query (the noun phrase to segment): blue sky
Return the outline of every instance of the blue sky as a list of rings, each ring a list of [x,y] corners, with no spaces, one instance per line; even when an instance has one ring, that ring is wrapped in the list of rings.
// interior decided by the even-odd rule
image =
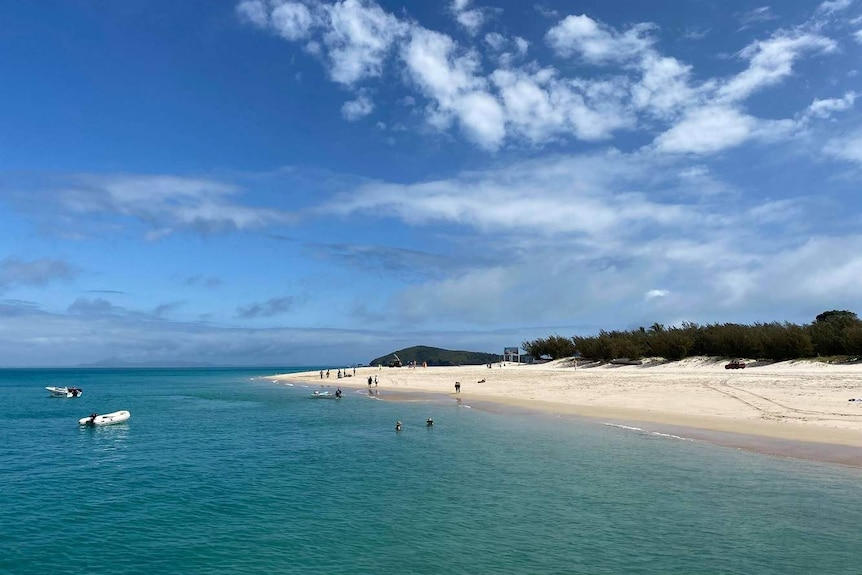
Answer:
[[[762,1],[420,2],[238,0],[201,2],[72,0],[10,3],[0,15],[0,366],[61,366],[103,361],[261,365],[351,364],[414,344],[494,352],[537,336],[585,334],[654,324],[779,321],[806,323],[826,309],[862,310],[862,120],[856,102],[862,92],[862,0]]]

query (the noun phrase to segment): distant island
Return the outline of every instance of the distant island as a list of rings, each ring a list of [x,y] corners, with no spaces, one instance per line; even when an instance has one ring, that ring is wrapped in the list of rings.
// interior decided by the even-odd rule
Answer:
[[[501,355],[478,352],[464,351],[455,351],[426,346],[414,346],[396,351],[374,359],[369,362],[370,366],[382,365],[387,366],[406,366],[415,361],[417,365],[440,366],[481,365],[500,361]]]

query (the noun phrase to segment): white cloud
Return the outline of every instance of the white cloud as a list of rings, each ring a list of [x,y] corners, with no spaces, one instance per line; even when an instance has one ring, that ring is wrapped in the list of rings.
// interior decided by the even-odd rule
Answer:
[[[307,3],[280,0],[267,5],[261,0],[245,0],[237,5],[237,11],[242,18],[262,27],[270,27],[283,38],[290,41],[307,41],[316,30],[322,31],[321,41],[309,40],[305,45],[307,52],[315,54],[324,54],[329,60],[329,74],[334,81],[349,86],[367,78],[380,76],[386,59],[396,39],[405,34],[409,26],[374,3],[361,0],[343,0],[331,4],[321,3]]]
[[[862,236],[853,235],[844,237],[816,237],[782,250],[761,261],[756,265],[735,271],[737,290],[732,296],[733,303],[744,302],[770,301],[775,305],[776,301],[809,302],[818,305],[825,301],[841,303],[855,301],[862,295],[858,279],[862,270]]]
[[[430,121],[439,128],[446,127],[451,117],[455,116],[470,139],[487,149],[495,149],[501,145],[505,135],[503,111],[498,101],[488,92],[485,79],[478,74],[480,67],[477,54],[470,52],[458,55],[456,43],[449,36],[417,27],[412,32],[410,40],[402,49],[402,56],[412,79],[422,92],[434,102]]]
[[[862,43],[862,30],[859,30],[854,33],[854,37],[855,39],[858,43]]]
[[[459,44],[450,36],[398,18],[371,0],[343,0],[336,3],[281,1],[263,5],[262,0],[244,0],[236,9],[246,19],[270,27],[287,39],[305,41],[306,52],[316,48],[334,81],[355,88],[359,82],[383,75],[387,64],[426,100],[418,102],[429,126],[442,132],[457,126],[470,141],[491,152],[518,139],[540,145],[572,138],[588,142],[610,138],[618,131],[648,128],[665,132],[655,139],[657,151],[713,153],[756,139],[769,140],[788,134],[794,120],[765,121],[742,109],[742,103],[756,92],[778,84],[793,74],[796,62],[804,56],[837,52],[837,42],[819,33],[823,28],[814,19],[793,29],[780,30],[767,39],[753,42],[737,54],[749,65],[733,76],[698,79],[693,66],[656,49],[656,25],[641,22],[620,30],[585,15],[571,15],[560,20],[545,34],[545,40],[558,56],[579,58],[588,63],[615,66],[603,76],[578,76],[535,62],[523,63],[530,42],[493,31],[482,36],[475,48]],[[344,119],[355,120],[373,109],[362,88],[342,109]],[[796,113],[797,120],[839,110],[842,102],[817,101],[809,111]],[[479,11],[470,0],[450,0],[447,10],[455,16]],[[748,23],[774,18],[766,5],[743,16]],[[842,0],[823,3],[818,13],[825,14],[845,7]],[[487,70],[489,63],[496,62],[497,70]]]
[[[559,234],[577,234],[590,245],[613,244],[616,240],[637,232],[637,227],[651,221],[655,225],[697,225],[697,218],[682,205],[653,202],[628,188],[628,183],[645,178],[660,159],[652,156],[626,156],[614,153],[564,157],[535,162],[521,162],[510,167],[481,174],[475,179],[469,176],[412,185],[374,184],[363,186],[348,197],[338,197],[324,208],[343,215],[359,212],[377,213],[383,208],[389,213],[413,225],[424,225],[439,221],[455,223],[498,234],[517,230],[551,236]]]
[[[395,40],[406,32],[408,26],[375,4],[368,4],[355,0],[345,0],[325,8],[328,26],[323,37],[330,60],[330,74],[336,82],[349,85],[366,78],[380,76],[385,59]]]
[[[306,5],[298,2],[287,2],[275,6],[272,10],[270,21],[273,28],[284,38],[291,41],[301,40],[308,36],[312,27],[315,23],[314,17]]]
[[[740,52],[740,56],[749,60],[749,67],[728,81],[718,90],[717,97],[720,102],[728,103],[743,100],[759,89],[779,83],[793,72],[793,62],[804,53],[828,53],[837,50],[837,44],[829,38],[808,34],[796,35],[798,36],[777,35],[765,41],[755,41]]]
[[[576,16],[572,15],[562,20],[546,33],[546,40],[550,47],[559,55],[565,57],[576,55],[591,63],[599,64],[614,62],[625,62],[640,55],[650,48],[654,41],[648,34],[655,27],[650,24],[638,24],[621,33],[608,26],[596,21],[585,15]]]
[[[637,107],[646,110],[659,117],[666,117],[676,115],[681,109],[695,101],[696,94],[689,84],[691,66],[685,65],[673,58],[662,57],[650,51],[644,54],[640,64],[643,74],[641,80],[632,87],[632,102]]]
[[[484,41],[490,51],[492,56],[496,56],[500,68],[507,69],[511,68],[515,65],[516,61],[523,59],[529,48],[529,42],[520,37],[509,38],[497,32],[485,34]]]
[[[361,95],[354,100],[348,101],[343,104],[341,111],[344,118],[348,121],[355,121],[371,114],[374,109],[374,104],[369,98],[364,95]]]
[[[815,99],[810,106],[808,110],[809,114],[821,118],[828,118],[835,112],[839,112],[846,111],[853,108],[857,93],[851,91],[846,93],[842,98],[822,99]]]
[[[679,123],[656,139],[658,150],[666,152],[688,152],[700,154],[717,152],[740,144],[750,137],[755,128],[756,119],[733,108],[718,106],[712,106],[694,110],[685,116]]]
[[[647,291],[644,297],[646,300],[650,300],[663,298],[670,294],[669,290],[659,289],[652,289]]]
[[[828,0],[821,3],[817,10],[819,13],[830,14],[835,12],[840,11],[845,9],[851,5],[853,0]]]
[[[504,50],[508,42],[506,38],[501,34],[496,32],[485,34],[484,40],[487,45],[491,48],[496,51],[500,51]]]
[[[264,28],[268,25],[268,16],[266,6],[262,0],[243,0],[236,5],[236,10],[241,19],[245,20],[259,27]]]
[[[831,139],[827,143],[823,152],[830,156],[847,161],[862,164],[862,130],[845,137]]]
[[[471,34],[477,34],[484,23],[484,15],[481,9],[474,8],[469,9],[472,0],[453,0],[450,5],[450,10],[458,23],[466,29]]]
[[[492,75],[492,80],[499,92],[504,105],[509,128],[516,134],[536,143],[541,143],[573,132],[579,139],[592,140],[607,138],[616,130],[631,126],[634,120],[625,107],[626,87],[620,83],[608,82],[575,82],[558,79],[553,69],[543,69],[532,74],[514,70],[497,70]]]

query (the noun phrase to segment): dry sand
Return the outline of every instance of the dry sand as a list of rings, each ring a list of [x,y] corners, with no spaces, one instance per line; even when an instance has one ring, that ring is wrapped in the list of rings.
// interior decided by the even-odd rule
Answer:
[[[531,408],[548,413],[577,415],[613,422],[649,425],[651,429],[766,452],[862,466],[862,365],[830,365],[811,361],[783,362],[764,365],[755,364],[739,370],[725,370],[723,361],[693,357],[680,362],[651,362],[640,366],[586,365],[564,360],[537,365],[495,364],[490,369],[486,366],[395,368],[358,368],[354,377],[338,379],[333,369],[329,379],[320,380],[318,372],[273,376],[273,380],[296,381],[346,387],[367,387],[367,376],[378,376],[381,397],[389,391],[453,394],[455,381],[461,382],[460,400]]]

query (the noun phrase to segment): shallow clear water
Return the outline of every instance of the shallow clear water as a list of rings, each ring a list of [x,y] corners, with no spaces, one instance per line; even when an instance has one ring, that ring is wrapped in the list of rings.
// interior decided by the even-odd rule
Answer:
[[[482,411],[443,399],[402,402],[370,400],[364,391],[347,391],[343,400],[309,400],[310,388],[282,386],[254,378],[287,370],[0,370],[4,412],[0,428],[0,573],[304,573],[724,573],[861,573],[858,550],[862,535],[862,472],[855,469],[764,456],[699,443],[652,436],[594,422]],[[131,411],[128,423],[100,428],[78,428],[77,419],[91,412]],[[85,394],[77,399],[49,398],[45,385],[79,385]],[[405,422],[402,433],[392,431],[396,419]],[[427,416],[436,420],[433,429],[424,427]]]

